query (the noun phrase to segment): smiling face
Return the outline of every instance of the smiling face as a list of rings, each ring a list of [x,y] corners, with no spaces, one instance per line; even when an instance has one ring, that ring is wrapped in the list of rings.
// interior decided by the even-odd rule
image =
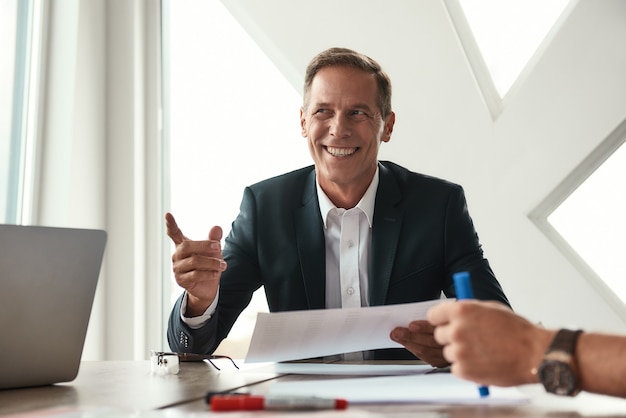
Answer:
[[[322,67],[313,79],[307,100],[307,108],[301,109],[301,120],[302,134],[308,141],[309,150],[315,164],[318,181],[323,190],[338,207],[350,208],[356,205],[367,189],[376,170],[378,152],[381,142],[389,141],[395,120],[393,112],[383,121],[377,102],[378,87],[374,74],[347,66]]]

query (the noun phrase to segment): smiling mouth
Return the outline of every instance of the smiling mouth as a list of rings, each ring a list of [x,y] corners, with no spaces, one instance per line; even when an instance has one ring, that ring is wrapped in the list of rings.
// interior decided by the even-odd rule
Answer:
[[[336,157],[346,157],[351,155],[355,153],[355,152],[359,149],[355,147],[353,148],[342,148],[328,147],[329,146],[325,147],[327,152]]]

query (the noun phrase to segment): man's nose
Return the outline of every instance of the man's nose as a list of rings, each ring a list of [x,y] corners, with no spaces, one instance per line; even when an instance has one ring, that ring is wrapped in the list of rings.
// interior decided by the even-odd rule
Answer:
[[[330,121],[330,125],[329,130],[331,135],[335,137],[341,138],[345,137],[350,136],[351,132],[351,127],[349,119],[344,115],[337,113]]]

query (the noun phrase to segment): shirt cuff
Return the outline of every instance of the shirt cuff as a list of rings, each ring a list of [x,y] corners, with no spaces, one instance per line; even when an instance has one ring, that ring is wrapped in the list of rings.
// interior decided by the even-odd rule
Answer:
[[[186,317],[185,315],[187,304],[187,292],[184,293],[180,313],[181,320],[191,328],[196,329],[201,328],[212,316],[215,312],[217,305],[219,297],[219,287],[218,291],[214,300],[212,303],[205,311],[202,315],[194,317]]]

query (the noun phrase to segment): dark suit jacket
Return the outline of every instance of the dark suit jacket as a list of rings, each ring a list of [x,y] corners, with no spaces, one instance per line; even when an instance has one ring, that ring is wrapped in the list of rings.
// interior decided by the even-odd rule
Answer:
[[[314,166],[305,168],[260,182],[245,189],[239,214],[225,243],[223,252],[228,268],[222,273],[218,306],[215,315],[200,329],[191,329],[180,320],[181,295],[174,307],[169,319],[168,338],[171,349],[179,352],[212,353],[227,335],[241,311],[248,305],[255,290],[264,285],[270,312],[325,308],[325,242],[316,189]],[[369,294],[370,306],[425,301],[439,298],[442,291],[449,297],[455,297],[452,274],[459,271],[470,271],[475,298],[500,301],[509,304],[484,255],[468,211],[462,187],[443,180],[411,172],[391,162],[379,162],[380,175],[373,216]],[[405,348],[376,351],[375,358],[415,358]]]

